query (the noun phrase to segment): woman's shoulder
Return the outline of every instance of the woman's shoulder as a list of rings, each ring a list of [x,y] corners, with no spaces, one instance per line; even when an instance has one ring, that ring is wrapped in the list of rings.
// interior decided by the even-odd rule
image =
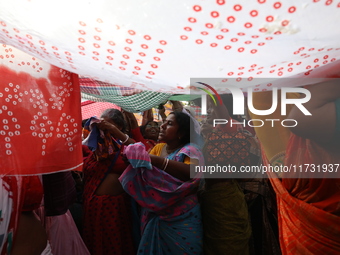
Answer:
[[[162,148],[167,144],[165,143],[158,143],[153,147],[156,148]]]
[[[202,152],[200,148],[197,144],[193,143],[188,143],[182,147],[178,152],[179,153],[183,153],[189,156],[192,155],[197,154],[201,154]]]
[[[200,152],[200,150],[199,146],[195,143],[188,143],[181,148],[183,149],[188,149],[199,150]]]
[[[200,164],[204,164],[204,160],[202,151],[200,150],[199,146],[194,143],[189,143],[185,145],[178,151],[177,156],[177,157],[181,158],[181,156],[184,161],[186,156],[187,157],[191,159],[196,159],[198,160]]]

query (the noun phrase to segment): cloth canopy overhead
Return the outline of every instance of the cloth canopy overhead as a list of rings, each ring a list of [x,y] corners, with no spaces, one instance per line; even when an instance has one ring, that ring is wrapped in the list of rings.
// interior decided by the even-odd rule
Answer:
[[[255,91],[264,91],[276,86],[298,86],[312,83],[308,78],[332,76],[338,70],[340,49],[339,45],[340,31],[337,26],[340,20],[340,5],[335,1],[301,0],[272,1],[264,0],[254,0],[243,3],[235,0],[197,1],[175,0],[170,2],[154,0],[121,1],[115,0],[65,1],[31,1],[19,0],[0,3],[0,42],[14,46],[32,55],[64,69],[118,86],[171,94],[204,93],[194,87],[199,86],[192,78],[218,78],[215,84],[219,93],[227,93],[226,86],[232,84],[239,87],[253,87]],[[300,78],[286,83],[282,78]],[[2,58],[7,58],[6,53],[1,53]],[[82,12],[73,11],[81,7]],[[267,78],[264,82],[258,78]]]
[[[90,78],[82,77],[78,80],[80,80],[80,89],[82,93],[82,98],[100,102],[110,102],[118,105],[125,110],[131,112],[139,112],[147,110],[162,104],[168,100],[181,101],[189,101],[200,97],[200,95],[188,94],[173,95],[166,93],[157,92],[153,91],[145,91],[137,89],[127,87],[123,87],[92,79]]]
[[[106,109],[112,108],[120,110],[120,107],[114,104],[107,102],[96,102],[88,100],[81,103],[81,108],[82,120],[84,120],[94,116],[99,117],[100,117],[101,113]]]
[[[113,103],[117,105],[123,109],[130,112],[141,112],[153,108],[171,98],[171,94],[152,91],[145,91],[137,89],[125,87],[118,86],[104,82],[99,81],[88,78],[80,78],[80,86],[82,94],[82,98],[100,102],[109,102]]]

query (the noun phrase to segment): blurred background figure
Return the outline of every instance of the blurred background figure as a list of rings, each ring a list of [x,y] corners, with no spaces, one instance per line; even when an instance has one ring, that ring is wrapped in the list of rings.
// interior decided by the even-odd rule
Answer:
[[[205,186],[201,196],[203,228],[204,232],[204,254],[233,254],[237,255],[244,254],[249,254],[250,250],[249,245],[251,234],[251,226],[249,220],[248,207],[243,193],[237,180],[233,178],[232,174],[224,174],[224,176],[211,176],[210,173],[205,173]],[[213,119],[225,119],[231,121],[229,112],[225,105],[215,105],[211,98],[209,98],[206,122],[202,126],[202,133],[204,134],[205,140],[203,151],[205,159],[206,166],[214,166],[218,165],[221,167],[230,165],[238,168],[242,165],[258,164],[259,157],[250,153],[252,142],[244,136],[242,127],[222,125],[213,126]],[[254,160],[251,161],[252,156]]]
[[[149,110],[143,113],[143,117],[142,124],[140,127],[134,114],[126,111],[122,110],[122,112],[127,123],[129,127],[131,137],[136,141],[138,142],[142,142],[145,146],[147,151],[149,151],[156,145],[158,141],[158,137],[160,129],[158,123],[152,119],[154,119],[152,112],[152,109]]]

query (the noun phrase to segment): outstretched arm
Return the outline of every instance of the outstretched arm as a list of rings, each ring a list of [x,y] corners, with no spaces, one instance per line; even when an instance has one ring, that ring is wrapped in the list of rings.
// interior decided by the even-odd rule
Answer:
[[[124,133],[117,127],[113,124],[107,121],[103,120],[100,121],[102,122],[97,123],[98,128],[102,130],[107,131],[116,139],[118,139],[120,140],[126,145],[133,143],[135,143],[135,141],[126,134]]]
[[[161,117],[163,122],[165,121],[167,116],[166,116],[165,112],[165,108],[163,104],[161,110],[160,108],[158,112]]]
[[[164,170],[164,171],[180,180],[185,181],[191,180],[190,179],[190,165],[198,165],[198,160],[194,159],[191,159],[191,164],[188,164],[172,160],[169,160],[165,158],[158,156],[150,154],[151,163],[158,168]]]
[[[122,110],[122,112],[124,116],[125,117],[127,122],[129,123],[131,130],[136,128],[138,127],[138,123],[136,118],[134,114],[133,113]]]
[[[143,112],[143,116],[141,125],[143,126],[147,124],[148,122],[153,121],[154,117],[153,119],[153,112],[152,108],[148,110]]]
[[[173,111],[177,111],[182,112],[183,108],[183,106],[181,102],[180,101],[176,101],[170,100],[170,101],[172,104],[172,109]]]
[[[311,98],[308,102],[304,104],[305,108],[313,115],[304,115],[298,108],[294,106],[289,114],[288,118],[295,119],[298,123],[296,127],[292,127],[290,128],[293,133],[303,138],[310,139],[322,144],[328,144],[334,140],[336,129],[336,106],[335,101],[340,98],[340,79],[333,79],[331,80],[306,87],[311,93]]]

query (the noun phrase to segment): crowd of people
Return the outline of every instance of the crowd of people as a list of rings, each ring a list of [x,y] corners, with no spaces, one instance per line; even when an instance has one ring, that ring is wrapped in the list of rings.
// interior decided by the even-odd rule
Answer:
[[[310,101],[304,105],[313,115],[305,117],[297,107],[288,108],[289,118],[298,121],[299,125],[289,128],[281,126],[274,127],[267,125],[254,127],[241,124],[243,118],[263,119],[268,118],[282,119],[278,109],[269,116],[237,116],[233,115],[231,95],[222,95],[223,104],[216,104],[212,99],[208,100],[207,118],[200,124],[195,118],[195,114],[178,102],[172,101],[173,111],[167,115],[161,110],[162,122],[154,121],[151,109],[145,112],[141,127],[134,115],[123,110],[107,109],[100,116],[87,119],[83,126],[83,171],[57,173],[44,176],[21,176],[2,177],[1,186],[20,193],[19,199],[12,205],[0,205],[14,208],[4,216],[7,228],[0,224],[1,243],[1,254],[22,255],[48,254],[61,255],[107,255],[111,254],[124,255],[135,254],[156,255],[199,254],[211,255],[314,254],[340,254],[340,178],[336,178],[340,160],[340,86],[337,80],[331,80],[320,84],[305,86],[312,94]],[[298,166],[307,164],[333,167],[335,171],[327,172],[317,178],[299,173],[265,173],[260,176],[251,174],[239,176],[230,172],[219,175],[197,170],[209,166],[231,166],[238,170],[244,166],[293,165]],[[253,94],[254,107],[258,109],[270,109],[270,92]],[[240,123],[233,125],[214,124],[214,119],[224,119]],[[298,93],[289,97],[300,97]]]

